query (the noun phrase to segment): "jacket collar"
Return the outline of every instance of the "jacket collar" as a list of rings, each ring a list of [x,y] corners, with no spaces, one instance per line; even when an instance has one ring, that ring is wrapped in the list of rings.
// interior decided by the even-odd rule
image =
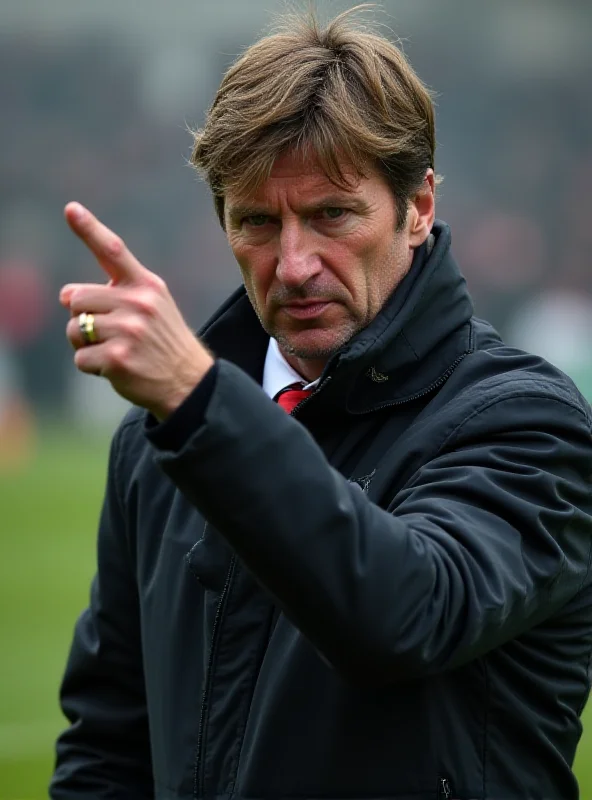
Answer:
[[[355,336],[329,361],[321,379],[322,392],[334,407],[339,405],[351,413],[363,413],[390,405],[403,403],[426,393],[444,381],[458,362],[472,349],[470,321],[473,309],[465,282],[450,251],[451,237],[449,226],[437,220],[433,229],[433,246],[423,245],[416,253],[411,269],[370,325]],[[242,286],[229,299],[200,332],[208,346],[218,355],[237,364],[256,380],[261,382],[268,340]]]

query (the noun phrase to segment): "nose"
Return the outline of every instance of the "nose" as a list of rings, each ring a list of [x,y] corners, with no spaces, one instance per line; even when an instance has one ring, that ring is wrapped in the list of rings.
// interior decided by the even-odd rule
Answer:
[[[315,238],[313,232],[297,221],[282,225],[279,241],[279,254],[276,275],[279,281],[284,285],[293,288],[300,288],[310,279],[322,271],[322,262],[315,246]]]

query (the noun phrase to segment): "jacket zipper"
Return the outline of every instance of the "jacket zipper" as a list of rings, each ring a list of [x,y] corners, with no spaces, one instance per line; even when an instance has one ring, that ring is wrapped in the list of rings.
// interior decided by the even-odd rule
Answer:
[[[472,350],[467,350],[454,360],[441,376],[429,386],[423,390],[415,394],[403,399],[394,401],[380,406],[377,410],[406,404],[429,394],[444,384],[452,374],[457,367]],[[316,392],[299,403],[289,414],[294,415],[298,412],[332,379],[329,375],[318,387]]]
[[[458,357],[438,379],[425,389],[405,399],[392,402],[380,407],[383,408],[401,405],[413,401],[429,394],[446,382],[456,368],[471,351],[467,350]],[[452,793],[449,781],[445,778],[441,778],[439,781],[438,798],[442,800],[450,800]],[[317,391],[305,399],[294,408],[289,414],[293,416],[299,412],[312,398],[316,394],[325,386],[330,382],[332,376],[328,376],[317,388]],[[200,734],[198,742],[198,754],[201,741],[201,722],[200,724]]]
[[[212,636],[204,685],[200,714],[194,772],[194,797],[198,798],[204,795],[205,762],[204,757],[204,737],[207,720],[213,675],[213,671],[221,623],[235,571],[236,557],[232,556],[223,589],[217,607],[212,630]]]
[[[439,781],[438,798],[442,800],[449,800],[452,796],[452,792],[450,784],[447,778],[440,778]]]
[[[313,394],[301,401],[298,405],[294,407],[290,413],[291,416],[294,416],[296,412],[299,412],[305,404],[306,405],[311,400],[313,396],[317,395],[321,390],[324,387],[331,381],[331,376],[329,376],[319,384],[316,390]]]
[[[457,367],[472,351],[467,350],[458,357],[450,365],[444,373],[435,381],[423,390],[411,396],[382,405],[377,410],[381,410],[385,408],[402,405],[414,401],[431,393],[444,384],[449,378]]]

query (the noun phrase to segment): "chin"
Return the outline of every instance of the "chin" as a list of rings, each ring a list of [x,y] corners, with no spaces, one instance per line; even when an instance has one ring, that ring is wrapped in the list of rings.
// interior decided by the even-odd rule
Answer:
[[[307,360],[328,359],[336,352],[352,337],[353,333],[349,334],[337,335],[334,330],[312,330],[285,333],[280,331],[271,334],[277,339],[280,348],[288,355]]]

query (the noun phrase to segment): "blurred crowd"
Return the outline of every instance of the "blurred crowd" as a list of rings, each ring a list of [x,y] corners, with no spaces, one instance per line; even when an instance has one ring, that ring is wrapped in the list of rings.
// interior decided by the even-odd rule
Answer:
[[[102,382],[76,375],[64,336],[65,314],[56,301],[59,288],[64,282],[102,280],[95,264],[69,232],[61,216],[65,201],[79,199],[119,232],[142,261],[164,276],[192,326],[198,327],[238,282],[238,274],[213,214],[208,193],[187,164],[191,143],[188,127],[200,124],[225,66],[260,32],[225,28],[224,36],[201,36],[198,60],[186,41],[178,47],[139,47],[132,37],[105,27],[48,37],[39,32],[5,33],[0,26],[0,105],[5,123],[0,126],[0,448],[7,452],[10,432],[32,429],[34,419],[81,418],[110,424],[121,410]],[[527,16],[509,4],[490,4],[488,14],[461,15],[459,3],[452,3],[446,18],[418,14],[406,20],[404,47],[422,78],[437,91],[438,170],[445,178],[439,190],[438,215],[452,226],[454,251],[472,291],[478,315],[489,319],[512,343],[543,354],[570,373],[592,401],[592,272],[588,265],[592,244],[592,100],[585,80],[591,74],[592,52],[583,33],[592,27],[590,4],[568,3],[525,5]]]

